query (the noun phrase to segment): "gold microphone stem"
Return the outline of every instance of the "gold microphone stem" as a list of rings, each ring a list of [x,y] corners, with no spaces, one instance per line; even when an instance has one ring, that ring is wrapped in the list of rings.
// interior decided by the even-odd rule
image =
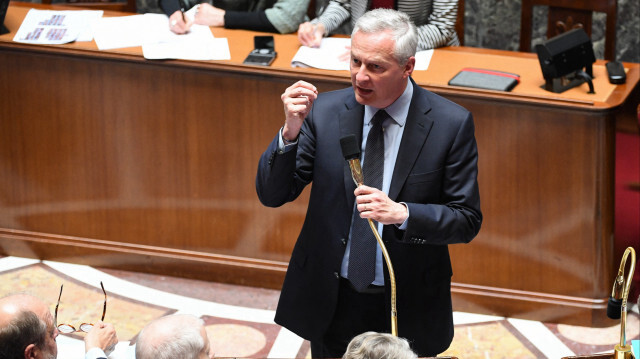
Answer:
[[[391,294],[391,334],[397,337],[397,319],[396,296],[396,287],[395,276],[390,257],[386,248],[372,220],[368,219],[369,224],[379,245],[380,245],[389,273],[390,280]]]
[[[381,248],[389,272],[391,292],[391,334],[397,337],[397,319],[396,296],[396,287],[395,276],[389,254],[378,232],[376,227],[371,219],[368,219],[369,224],[376,239]],[[359,159],[350,159],[348,160],[353,180],[358,187],[364,183],[363,174]]]
[[[629,359],[634,358],[631,348],[631,345],[626,345],[626,328],[627,306],[629,291],[635,268],[636,258],[635,250],[631,247],[628,247],[624,252],[619,269],[618,276],[623,278],[626,262],[629,255],[630,255],[631,263],[629,271],[626,280],[622,289],[621,321],[621,332],[619,345],[616,345],[614,349],[614,359]]]

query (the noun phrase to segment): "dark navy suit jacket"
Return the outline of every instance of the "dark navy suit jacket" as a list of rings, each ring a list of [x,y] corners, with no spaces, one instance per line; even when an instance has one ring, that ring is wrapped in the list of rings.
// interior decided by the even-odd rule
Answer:
[[[410,214],[406,230],[400,230],[394,225],[384,226],[382,238],[389,253],[396,277],[398,336],[407,338],[420,356],[433,356],[447,349],[453,337],[453,324],[450,287],[452,273],[448,244],[470,242],[479,231],[482,219],[477,178],[477,150],[471,113],[462,107],[419,87],[411,80],[414,91],[390,186],[389,197],[396,202],[407,202]],[[260,159],[256,182],[258,196],[263,205],[277,207],[295,199],[308,183],[312,185],[306,218],[292,253],[275,317],[276,322],[308,340],[321,340],[330,323],[337,303],[340,268],[348,237],[354,202],[354,184],[347,163],[341,153],[340,138],[353,133],[362,140],[364,106],[357,102],[352,87],[319,95],[303,124],[296,150],[279,153],[277,135]],[[385,267],[386,296],[390,296],[388,273]],[[380,315],[390,317],[390,309]]]

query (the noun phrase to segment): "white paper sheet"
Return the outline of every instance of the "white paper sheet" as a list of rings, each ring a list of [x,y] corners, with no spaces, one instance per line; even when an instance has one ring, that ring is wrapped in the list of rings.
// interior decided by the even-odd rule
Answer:
[[[320,47],[316,48],[301,45],[291,61],[292,67],[310,67],[329,70],[349,70],[349,56],[350,38],[330,38],[323,38]],[[346,56],[345,60],[340,60],[340,56]]]
[[[145,59],[176,59],[199,60],[230,60],[230,53],[227,39],[215,39],[209,27],[202,25],[193,25],[188,33],[179,35],[174,33],[170,30],[168,17],[163,14],[149,14],[118,17],[104,18],[94,24],[94,34],[99,50],[141,46]],[[191,17],[194,12],[190,10],[186,15]]]
[[[415,56],[416,60],[415,68],[414,70],[422,71],[423,70],[427,70],[434,52],[433,48],[430,50],[418,51]]]
[[[103,15],[103,11],[99,10],[68,10],[62,11],[30,9],[13,39],[14,41],[18,42],[40,44],[59,44],[68,43],[74,41],[91,41],[93,37],[91,30],[91,24]]]
[[[329,70],[349,70],[349,58],[350,38],[329,38],[323,39],[319,48],[313,48],[305,46],[301,46],[293,58],[291,62],[292,67],[311,67]],[[416,61],[415,70],[427,70],[434,50],[425,50],[416,53]],[[346,57],[345,61],[340,59]]]
[[[227,38],[214,38],[211,35],[211,39],[197,40],[198,41],[189,40],[165,42],[150,44],[146,44],[142,46],[143,54],[146,59],[174,59],[197,60],[230,60],[230,54]]]
[[[153,18],[153,23],[152,27],[156,30],[149,34],[142,45],[143,54],[146,59],[175,59],[198,60],[230,60],[230,53],[228,43],[226,38],[215,39],[209,27],[207,26],[194,24],[186,34],[177,35],[170,30],[168,17],[164,16],[164,18],[157,16]],[[188,17],[192,18],[194,10],[193,8],[184,14]]]
[[[131,15],[133,16],[113,17],[105,17],[97,21],[93,25],[93,29],[94,37],[99,50],[103,50],[119,48],[141,46],[148,30],[148,23],[150,18],[145,15]]]

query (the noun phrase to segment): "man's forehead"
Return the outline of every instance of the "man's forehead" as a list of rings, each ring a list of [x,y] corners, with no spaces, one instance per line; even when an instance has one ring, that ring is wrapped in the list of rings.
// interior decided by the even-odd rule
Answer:
[[[385,32],[381,33],[361,33],[357,32],[352,38],[351,43],[351,47],[352,53],[361,51],[376,52],[387,52],[392,51],[395,47],[395,43],[393,37]],[[361,37],[356,35],[361,34]]]

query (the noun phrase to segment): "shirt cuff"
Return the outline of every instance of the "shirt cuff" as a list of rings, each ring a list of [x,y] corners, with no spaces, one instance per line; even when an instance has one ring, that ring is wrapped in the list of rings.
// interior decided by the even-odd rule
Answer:
[[[407,217],[403,223],[399,225],[396,225],[398,229],[402,230],[406,230],[408,223],[407,224],[410,214],[408,205],[404,202],[399,202],[402,204],[406,207],[407,211]]]
[[[85,355],[85,359],[92,359],[107,358],[107,356],[101,348],[95,347],[87,351]]]
[[[298,139],[292,142],[285,143],[284,140],[282,133],[283,128],[281,128],[279,132],[279,137],[278,150],[283,153],[288,151],[292,149],[294,146],[298,144]]]

